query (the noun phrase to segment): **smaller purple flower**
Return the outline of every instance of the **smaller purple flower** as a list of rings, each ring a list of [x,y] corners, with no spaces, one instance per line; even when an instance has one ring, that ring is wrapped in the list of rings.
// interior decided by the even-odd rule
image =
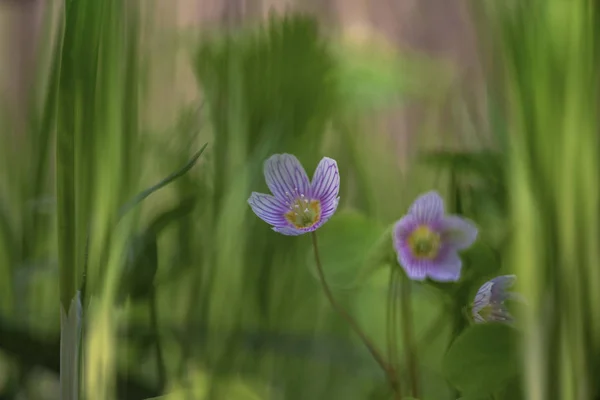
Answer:
[[[273,195],[253,192],[248,200],[249,205],[257,216],[272,226],[273,230],[284,235],[295,236],[316,230],[331,218],[338,206],[339,196],[340,178],[336,161],[325,156],[318,165],[311,182],[300,162],[295,156],[288,154],[275,154],[265,161],[264,172],[266,182]]]
[[[506,300],[521,300],[521,297],[517,293],[509,292],[508,289],[513,286],[516,280],[516,275],[503,275],[495,278],[483,284],[478,291],[472,306],[472,314],[473,318],[476,323],[494,322],[505,322],[510,323],[514,321],[513,317],[509,312],[505,304]]]
[[[410,279],[422,281],[428,278],[440,282],[458,281],[461,275],[462,263],[457,251],[465,249],[472,245],[477,236],[478,231],[474,224],[468,220],[455,215],[444,215],[444,205],[443,200],[437,192],[432,191],[419,196],[410,207],[407,215],[401,218],[395,225],[393,233],[393,239],[399,262]]]

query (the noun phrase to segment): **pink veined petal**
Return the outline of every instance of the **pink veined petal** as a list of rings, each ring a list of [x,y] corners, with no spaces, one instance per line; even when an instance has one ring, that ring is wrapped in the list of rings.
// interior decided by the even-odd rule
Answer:
[[[414,216],[422,223],[426,223],[435,222],[443,218],[444,210],[444,205],[443,200],[439,194],[433,190],[418,197],[409,208],[409,214]]]
[[[264,221],[273,226],[277,226],[279,227],[288,225],[284,215],[287,210],[280,200],[271,195],[253,192],[248,200],[249,205],[255,214]]]
[[[446,255],[438,260],[432,262],[427,272],[428,277],[434,281],[443,282],[455,282],[460,279],[462,267],[462,262],[455,251],[449,251]]]
[[[419,224],[419,222],[414,215],[409,214],[406,215],[396,222],[393,231],[393,244],[397,255],[398,261],[408,276],[411,280],[422,281],[426,278],[430,260],[419,260],[413,255],[408,242],[409,237],[414,230]]]
[[[418,260],[409,259],[403,259],[404,254],[399,254],[399,261],[403,268],[409,279],[417,281],[424,281],[427,276],[427,263],[424,263]]]
[[[309,196],[310,184],[307,174],[299,161],[294,155],[288,154],[275,154],[265,161],[264,166],[264,173],[267,185],[275,197],[287,204],[302,195]]]
[[[417,213],[410,213],[402,218],[395,224],[393,232],[393,243],[398,256],[398,260],[410,279],[421,281],[428,277],[433,280],[443,282],[458,281],[461,275],[462,263],[456,252],[455,248],[444,242],[436,259],[424,259],[414,256],[409,244],[409,239],[414,229],[424,222]],[[433,218],[429,224],[435,230],[434,226],[439,222]]]
[[[511,288],[515,284],[517,277],[513,274],[509,275],[504,275],[496,277],[489,281],[493,285],[491,289],[492,296],[495,297],[502,296],[503,293],[506,294],[507,290]]]
[[[478,291],[475,297],[473,304],[473,313],[479,313],[480,310],[489,305],[491,296],[491,290],[494,282],[488,281],[481,286]]]
[[[402,242],[406,241],[415,228],[418,228],[419,222],[413,215],[409,214],[403,217],[397,221],[394,227],[393,234],[396,251],[399,251],[400,246]]]
[[[478,230],[474,223],[467,219],[454,215],[443,217],[441,230],[444,238],[444,241],[458,250],[462,250],[471,246],[475,241],[478,234]]]
[[[473,304],[472,311],[473,317],[476,323],[487,322],[500,322],[511,323],[515,320],[503,303],[507,300],[512,300],[520,297],[518,294],[506,291],[516,282],[516,275],[502,275],[485,282],[478,291]],[[486,309],[485,317],[482,318],[481,311]]]
[[[274,231],[287,236],[298,236],[306,233],[310,231],[306,230],[302,230],[289,226],[285,226],[283,227],[274,227],[272,228]]]
[[[340,177],[336,161],[325,156],[320,162],[317,167],[314,174],[311,185],[311,198],[320,200],[322,209],[326,209],[337,202],[340,185]]]
[[[324,224],[332,217],[336,210],[338,206],[339,202],[339,197],[332,201],[327,204],[327,206],[322,206],[321,212],[321,216],[319,222],[315,225],[313,230],[317,229],[318,228]]]
[[[397,251],[398,261],[406,273],[410,280],[423,281],[427,276],[427,272],[429,268],[430,260],[420,260],[414,257],[408,245],[404,244],[399,244]]]

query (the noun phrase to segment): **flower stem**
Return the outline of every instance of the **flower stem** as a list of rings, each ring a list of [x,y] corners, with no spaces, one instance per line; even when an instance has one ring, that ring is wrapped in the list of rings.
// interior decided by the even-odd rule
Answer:
[[[405,278],[402,281],[401,298],[402,315],[401,319],[403,335],[403,343],[406,356],[406,363],[408,367],[409,377],[411,385],[411,396],[418,399],[420,395],[418,364],[417,355],[417,351],[413,336],[414,328],[411,299],[411,284],[409,280]]]
[[[386,321],[388,348],[388,361],[391,367],[397,372],[397,368],[399,364],[397,357],[398,356],[397,335],[398,337],[397,330],[398,325],[397,322],[398,310],[397,308],[399,296],[399,286],[398,282],[399,274],[396,268],[390,268],[390,273],[388,291],[387,321]],[[401,392],[400,387],[400,380],[398,380],[398,391]]]
[[[323,271],[318,248],[316,232],[312,232],[311,235],[318,275],[326,296],[332,307],[341,315],[360,338],[375,360],[386,374],[390,384],[395,393],[400,397],[399,383],[394,370],[385,360],[367,335],[362,330],[354,319],[335,299],[327,282]]]
[[[446,352],[448,351],[454,342],[467,326],[468,314],[466,316],[464,308],[460,308],[459,304],[462,304],[454,299],[448,308],[448,314],[452,316],[451,326],[452,332],[451,330],[450,338],[446,346]],[[460,391],[456,389],[452,389],[452,395],[456,397],[460,396]]]

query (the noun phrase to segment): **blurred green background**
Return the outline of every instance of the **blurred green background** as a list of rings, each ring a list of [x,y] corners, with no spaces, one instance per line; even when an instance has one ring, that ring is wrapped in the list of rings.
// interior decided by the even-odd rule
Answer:
[[[409,328],[415,337],[409,352],[417,355],[419,400],[599,399],[600,352],[598,98],[600,4],[591,0],[423,2],[431,14],[419,13],[415,2],[399,1],[389,13],[420,27],[421,36],[437,29],[439,38],[460,28],[472,49],[453,58],[432,54],[425,39],[420,46],[400,45],[358,22],[367,10],[385,22],[385,6],[353,1],[327,13],[339,17],[337,24],[324,17],[326,4],[303,4],[283,11],[264,2],[223,2],[221,15],[209,1],[186,2],[69,0],[50,2],[0,2],[2,49],[0,121],[0,399],[61,399],[61,311],[63,341],[83,354],[62,362],[63,380],[78,380],[83,399],[350,400],[395,400],[377,364],[325,298],[317,278],[309,238],[279,236],[253,214],[246,201],[252,191],[268,192],[262,173],[263,161],[274,153],[295,153],[310,174],[324,155],[337,160],[342,180],[338,213],[318,232],[325,274],[338,299],[397,367],[408,397],[407,344],[402,333]],[[477,243],[463,254],[463,277],[457,284],[413,284],[400,274],[389,231],[419,193],[434,189],[445,197],[447,211],[471,218],[481,228]],[[471,324],[468,308],[478,288],[488,279],[514,272],[528,305],[518,312],[518,327]],[[200,9],[220,16],[188,26],[172,23]],[[401,307],[412,307],[414,325],[406,326]],[[84,328],[81,343],[74,334],[78,320]],[[80,319],[69,310],[81,298]]]

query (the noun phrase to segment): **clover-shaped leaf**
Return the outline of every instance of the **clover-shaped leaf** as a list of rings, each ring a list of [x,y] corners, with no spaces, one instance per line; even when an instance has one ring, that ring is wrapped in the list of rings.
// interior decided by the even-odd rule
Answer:
[[[448,380],[468,398],[478,398],[468,396],[484,396],[489,395],[503,388],[518,374],[519,369],[518,354],[516,349],[518,337],[517,332],[514,328],[501,324],[492,324],[475,325],[465,330],[455,341],[446,354],[443,361],[443,370]]]

